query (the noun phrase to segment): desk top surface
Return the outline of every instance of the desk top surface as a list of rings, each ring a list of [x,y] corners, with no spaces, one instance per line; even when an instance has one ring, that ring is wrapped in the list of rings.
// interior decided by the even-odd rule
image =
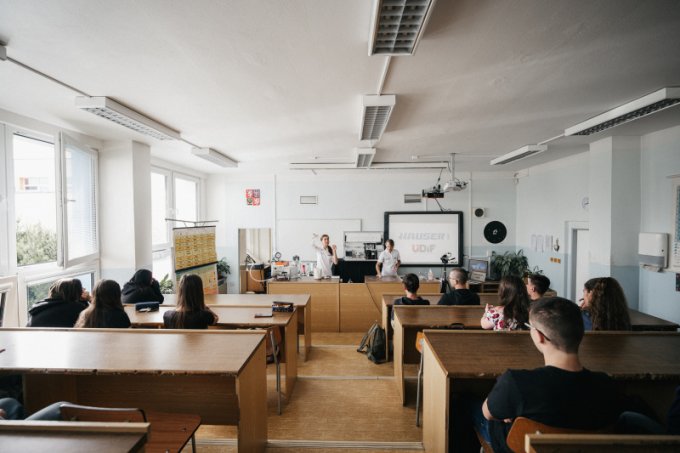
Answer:
[[[421,327],[430,326],[435,327],[446,326],[453,323],[461,323],[468,327],[481,328],[481,317],[484,312],[484,306],[438,306],[436,305],[427,307],[421,306],[408,306],[398,305],[394,306],[395,316],[404,327]],[[425,310],[421,308],[429,308]]]
[[[270,307],[274,301],[291,302],[296,306],[305,306],[309,303],[310,297],[308,294],[219,294],[215,295],[205,295],[205,301],[206,305],[248,306],[263,307]],[[176,305],[176,294],[167,294],[163,303],[161,306],[172,306]],[[135,304],[129,304],[132,306]]]
[[[47,329],[25,328],[21,329],[0,329],[0,349],[5,348],[0,354],[0,369],[20,372],[106,374],[128,373],[151,374],[214,374],[237,375],[247,362],[264,337],[264,332],[213,330],[209,331],[116,329]]]
[[[401,284],[403,282],[401,276],[386,276],[382,277],[374,276],[365,276],[365,283],[380,284],[380,283],[384,284],[397,283]],[[427,284],[435,284],[439,285],[440,283],[439,279],[428,280],[420,278],[420,285]]]
[[[287,285],[292,284],[332,284],[339,285],[340,281],[340,277],[336,276],[329,278],[316,279],[312,277],[305,276],[291,280],[272,280],[267,283],[269,285],[274,285],[283,284]]]
[[[528,331],[514,332],[468,331],[435,331],[427,330],[425,336],[435,354],[436,358],[449,377],[470,378],[495,378],[510,368],[515,369],[533,369],[544,365],[543,357],[533,344]],[[603,371],[616,378],[627,379],[680,379],[680,334],[661,332],[590,332],[585,335],[580,348],[581,361],[586,368],[596,371]]]
[[[221,326],[238,326],[255,327],[286,326],[290,321],[295,312],[273,312],[271,317],[255,317],[256,314],[271,312],[271,306],[262,307],[244,306],[215,305],[208,307],[219,316],[216,325]],[[158,326],[163,325],[163,314],[167,311],[172,310],[176,307],[161,305],[159,311],[149,312],[137,312],[134,306],[129,305],[124,308],[128,315],[133,326]]]

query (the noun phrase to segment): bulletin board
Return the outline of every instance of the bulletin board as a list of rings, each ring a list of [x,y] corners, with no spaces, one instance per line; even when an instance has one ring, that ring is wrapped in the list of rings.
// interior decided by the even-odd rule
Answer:
[[[283,260],[291,260],[296,254],[303,261],[316,261],[316,250],[312,246],[313,234],[329,234],[331,244],[337,245],[337,254],[340,259],[345,256],[343,244],[345,231],[361,231],[361,219],[281,219],[277,222],[275,251],[280,252]]]
[[[200,227],[193,227],[173,228],[173,258],[175,274],[176,287],[182,275],[190,273],[199,275],[203,282],[204,294],[217,294],[218,290],[216,265],[217,257],[215,243],[215,226],[202,226]]]

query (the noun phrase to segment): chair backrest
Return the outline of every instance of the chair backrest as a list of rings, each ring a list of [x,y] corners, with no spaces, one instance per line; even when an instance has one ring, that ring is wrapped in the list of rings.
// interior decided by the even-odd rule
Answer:
[[[427,329],[444,330],[465,330],[465,324],[456,322],[451,324],[447,326],[438,326],[430,327]],[[422,331],[417,332],[415,346],[418,352],[422,353],[422,346],[424,339],[424,332]]]
[[[61,419],[65,421],[88,421],[111,422],[147,422],[146,417],[143,410],[135,408],[109,408],[85,406],[68,403],[65,403],[60,406],[61,415]]]
[[[590,430],[562,428],[546,425],[529,419],[524,417],[517,417],[514,421],[506,440],[508,447],[515,453],[525,453],[525,436],[528,434],[589,434],[600,433],[604,430]]]

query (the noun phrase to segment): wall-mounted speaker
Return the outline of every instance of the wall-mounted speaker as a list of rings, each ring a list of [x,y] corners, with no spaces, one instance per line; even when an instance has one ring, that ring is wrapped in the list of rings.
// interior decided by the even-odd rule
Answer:
[[[483,208],[476,208],[475,207],[474,212],[475,217],[479,218],[484,217],[485,213],[485,209]]]

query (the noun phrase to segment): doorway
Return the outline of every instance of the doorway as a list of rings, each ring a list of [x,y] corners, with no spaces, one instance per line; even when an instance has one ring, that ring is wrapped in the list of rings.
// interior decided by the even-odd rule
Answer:
[[[570,257],[567,275],[567,298],[577,302],[583,297],[582,293],[584,284],[589,278],[589,265],[590,259],[589,255],[590,249],[590,239],[589,226],[587,222],[568,222],[568,237],[570,241],[569,248]]]
[[[239,230],[239,280],[240,294],[249,292],[262,293],[266,292],[265,280],[266,280],[272,253],[271,228],[244,228]]]

